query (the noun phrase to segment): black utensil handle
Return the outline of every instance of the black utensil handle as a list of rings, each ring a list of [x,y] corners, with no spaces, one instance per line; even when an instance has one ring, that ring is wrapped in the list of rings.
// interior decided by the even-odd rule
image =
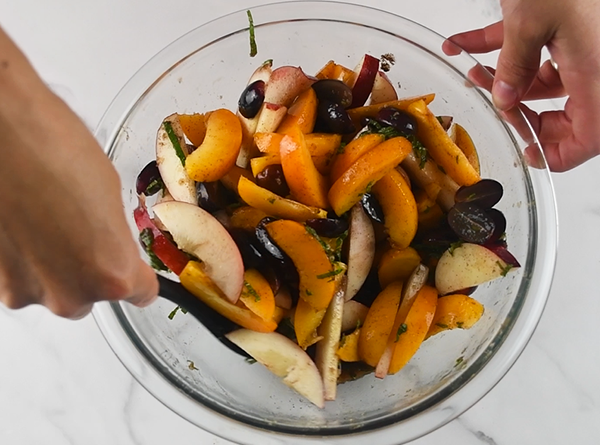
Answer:
[[[159,295],[164,298],[176,304],[187,311],[192,315],[212,333],[216,338],[233,351],[245,357],[250,358],[248,354],[236,345],[226,338],[226,334],[241,327],[215,311],[192,294],[179,283],[169,280],[169,279],[157,274],[159,285]]]

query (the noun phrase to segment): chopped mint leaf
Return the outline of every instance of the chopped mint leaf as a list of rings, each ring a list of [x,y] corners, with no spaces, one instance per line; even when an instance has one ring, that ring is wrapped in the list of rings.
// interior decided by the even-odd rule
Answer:
[[[247,10],[247,15],[249,24],[250,46],[250,55],[251,57],[255,57],[258,53],[255,35],[255,28],[252,14],[250,10]]]
[[[338,268],[340,269],[335,269],[323,274],[317,275],[316,279],[324,279],[336,276],[337,275],[344,272],[344,269],[342,268]]]
[[[154,241],[154,236],[152,231],[149,227],[141,231],[139,235],[139,240],[143,247],[150,260],[150,264],[152,268],[158,271],[167,271],[169,270],[165,264],[157,257],[152,248]]]
[[[171,143],[174,149],[182,164],[185,166],[186,157],[179,140],[173,129],[171,122],[167,121],[163,121],[163,125]]]
[[[402,323],[399,327],[397,331],[396,336],[395,342],[398,342],[400,337],[403,333],[407,332],[408,328],[406,324],[404,323]]]
[[[248,281],[244,281],[244,287],[247,289],[243,292],[248,294],[254,298],[256,302],[260,301],[261,299],[260,295],[258,293]]]

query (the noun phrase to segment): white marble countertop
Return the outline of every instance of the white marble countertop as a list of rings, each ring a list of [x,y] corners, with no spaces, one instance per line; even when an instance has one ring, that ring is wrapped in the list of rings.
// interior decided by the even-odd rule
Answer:
[[[545,313],[530,344],[508,375],[480,402],[461,417],[433,433],[414,442],[418,445],[448,444],[591,444],[600,442],[600,354],[594,339],[600,333],[600,293],[596,282],[600,268],[600,158],[569,173],[554,175],[560,222],[560,246],[554,284]],[[0,305],[0,444],[15,445],[43,444],[50,445],[162,445],[166,443],[230,444],[187,423],[157,401],[133,380],[106,344],[91,316],[76,322],[59,319],[38,306],[13,313]],[[180,35],[219,15],[268,2],[257,0],[172,0],[168,2],[156,0],[0,0],[0,24],[9,32],[52,88],[72,106],[92,129],[119,89],[146,60]],[[427,0],[415,1],[373,0],[358,2],[401,14],[429,26],[444,35],[487,24],[501,17],[497,0]]]

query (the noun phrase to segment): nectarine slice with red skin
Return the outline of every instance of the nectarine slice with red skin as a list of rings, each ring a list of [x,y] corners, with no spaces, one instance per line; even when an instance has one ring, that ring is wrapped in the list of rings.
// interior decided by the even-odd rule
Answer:
[[[353,205],[360,201],[363,195],[368,192],[374,184],[403,160],[412,150],[412,144],[404,137],[395,137],[376,146],[370,150],[353,163],[333,185],[328,192],[329,201],[336,214],[340,216],[351,209]]]
[[[356,80],[352,86],[352,103],[349,108],[355,108],[364,105],[372,90],[375,78],[379,70],[380,60],[368,54],[365,54],[362,59],[354,70]]]
[[[453,142],[436,117],[429,109],[424,101],[416,101],[408,106],[407,112],[414,116],[418,124],[418,130],[417,134],[419,139],[427,148],[429,154],[437,164],[441,166],[447,174],[459,185],[471,185],[479,181],[481,177],[460,148]]]
[[[393,169],[373,185],[372,191],[382,208],[385,218],[385,230],[393,247],[400,249],[404,249],[409,246],[416,234],[418,223],[418,215],[416,203],[412,192],[410,186],[402,175],[395,169]]]
[[[466,295],[460,294],[454,294],[441,297],[438,300],[434,317],[426,337],[426,339],[443,331],[451,329],[469,329],[480,319],[484,312],[484,306],[476,300]]]
[[[222,292],[208,276],[203,270],[202,264],[195,261],[189,261],[180,275],[181,284],[190,292],[214,310],[235,323],[245,328],[259,332],[272,332],[277,328],[277,324],[272,320],[264,320],[248,309],[241,308],[234,304],[230,303]]]
[[[273,240],[290,258],[298,271],[300,298],[306,301],[317,311],[326,309],[334,295],[336,288],[336,276],[344,273],[346,269],[336,269],[329,259],[327,254],[317,239],[309,233],[304,225],[294,221],[284,220],[277,220],[266,225],[266,229]]]
[[[211,112],[207,122],[206,135],[202,144],[186,158],[186,170],[190,178],[198,182],[206,182],[217,181],[222,177],[234,166],[239,153],[242,141],[242,130],[240,122],[236,115],[224,108]]]
[[[319,218],[326,218],[327,213],[325,210],[314,207],[307,206],[298,202],[289,199],[283,198],[266,189],[261,187],[244,177],[241,177],[238,184],[238,192],[242,200],[251,206],[263,211],[270,216],[303,222],[308,219]]]
[[[282,66],[273,70],[265,86],[265,97],[264,101],[267,102],[288,107],[293,103],[294,99],[311,86],[316,80],[307,76],[300,67],[290,66]]]
[[[398,100],[398,96],[396,90],[393,85],[391,81],[388,77],[383,71],[379,71],[376,76],[373,85],[370,102],[372,105],[380,103]]]
[[[327,192],[328,182],[326,178],[318,172],[316,168],[306,145],[303,133],[298,126],[293,126],[281,141],[280,146],[281,163],[287,184],[294,199],[306,205],[322,208],[328,208]]]
[[[379,361],[385,350],[390,334],[392,330],[400,302],[403,285],[401,281],[396,281],[387,286],[376,298],[370,308],[362,327],[358,345],[358,353],[361,360],[371,366],[375,367]]]

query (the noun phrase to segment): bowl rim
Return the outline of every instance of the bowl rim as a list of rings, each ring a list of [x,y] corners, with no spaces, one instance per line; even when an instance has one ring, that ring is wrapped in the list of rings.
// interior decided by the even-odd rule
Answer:
[[[525,348],[539,321],[548,297],[556,262],[557,230],[557,213],[552,180],[546,168],[532,170],[550,194],[544,197],[544,233],[539,232],[537,236],[547,242],[537,244],[536,266],[541,268],[540,273],[532,275],[529,287],[538,286],[538,298],[525,298],[518,310],[519,314],[500,345],[491,356],[487,357],[476,375],[458,377],[458,385],[450,385],[453,389],[428,401],[427,407],[416,416],[404,418],[371,422],[367,430],[326,437],[329,443],[336,444],[359,443],[367,438],[379,444],[393,444],[413,440],[442,426],[457,417],[476,403],[495,386],[512,366]],[[100,330],[119,359],[137,381],[162,403],[195,425],[218,436],[241,443],[288,444],[311,444],[320,442],[323,436],[289,435],[282,431],[271,431],[241,422],[203,405],[171,384],[136,347],[122,325],[115,310],[120,304],[103,302],[95,305],[93,315]],[[247,13],[245,9],[215,19],[198,27],[172,42],[146,63],[125,85],[117,95],[98,124],[95,135],[109,156],[129,114],[152,87],[178,63],[191,54],[173,50],[176,45],[191,40],[208,27],[220,26],[230,30],[236,18]],[[443,36],[413,21],[392,13],[371,7],[342,2],[307,0],[273,3],[251,8],[254,13],[279,8],[284,11],[299,4],[315,16],[325,8],[333,6],[358,14],[379,14],[400,23],[406,23],[443,40]],[[529,129],[531,140],[537,143],[535,135],[520,113],[521,118]],[[476,64],[475,58],[463,53],[460,57],[468,57]],[[284,20],[293,20],[288,14]],[[474,362],[482,360],[483,353]],[[245,29],[237,27],[236,33]],[[267,23],[259,23],[257,28]],[[538,266],[540,254],[542,262]],[[340,21],[349,23],[341,17]],[[138,85],[150,85],[143,88]]]

